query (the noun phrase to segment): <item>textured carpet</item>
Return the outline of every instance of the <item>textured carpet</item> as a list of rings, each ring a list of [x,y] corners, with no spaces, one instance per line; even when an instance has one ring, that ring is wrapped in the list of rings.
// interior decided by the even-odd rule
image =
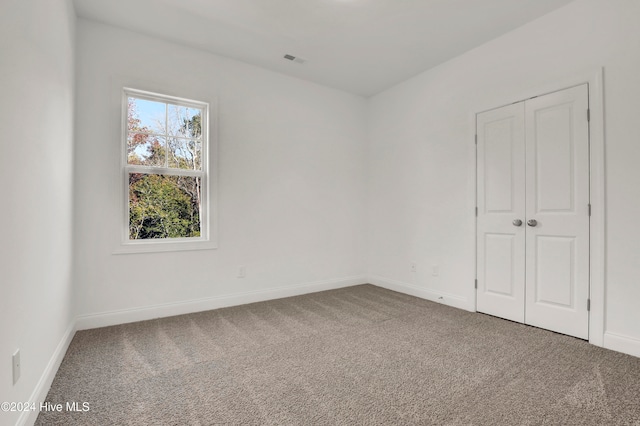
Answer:
[[[369,285],[348,288],[218,310],[78,332],[72,341],[46,400],[53,404],[72,402],[88,402],[88,412],[40,412],[36,425],[202,425],[225,424],[268,425],[420,424],[453,425],[640,425],[640,359],[596,347],[580,340],[480,314],[471,313]]]

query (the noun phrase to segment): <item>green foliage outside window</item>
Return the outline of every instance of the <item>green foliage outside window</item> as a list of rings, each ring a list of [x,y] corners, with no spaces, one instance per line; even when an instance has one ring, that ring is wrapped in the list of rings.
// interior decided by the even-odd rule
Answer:
[[[190,177],[163,175],[130,173],[129,178],[129,229],[130,239],[173,238],[200,237],[200,226],[199,207],[197,203],[197,197],[194,197],[188,192],[198,187],[197,178]]]

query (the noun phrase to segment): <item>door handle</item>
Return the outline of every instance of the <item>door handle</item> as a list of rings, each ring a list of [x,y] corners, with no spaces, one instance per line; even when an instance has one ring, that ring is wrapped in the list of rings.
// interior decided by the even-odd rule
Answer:
[[[516,219],[512,221],[512,224],[517,227],[521,226],[523,222],[519,219]]]
[[[527,221],[527,225],[533,227],[535,227],[537,225],[537,221],[535,219],[531,219]]]

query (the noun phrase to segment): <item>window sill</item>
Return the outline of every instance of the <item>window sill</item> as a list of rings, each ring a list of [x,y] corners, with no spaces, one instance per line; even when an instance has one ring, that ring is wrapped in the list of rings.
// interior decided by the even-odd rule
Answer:
[[[126,254],[145,253],[168,252],[184,251],[203,250],[212,250],[218,248],[216,243],[211,241],[186,241],[165,241],[133,242],[123,243],[113,251],[113,254]]]

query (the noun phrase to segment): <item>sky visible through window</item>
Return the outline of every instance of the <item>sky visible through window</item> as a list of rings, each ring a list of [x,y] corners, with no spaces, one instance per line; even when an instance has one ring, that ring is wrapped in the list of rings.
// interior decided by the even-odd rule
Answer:
[[[159,167],[164,167],[200,170],[202,145],[201,136],[201,129],[202,109],[132,97],[128,97],[128,163]],[[158,156],[158,150],[163,153]]]
[[[153,101],[137,98],[129,98],[135,101],[136,110],[140,123],[140,127],[146,127],[155,131],[160,130],[157,126],[164,126],[165,114],[168,113],[170,117],[172,113],[177,114],[182,118],[191,119],[195,116],[201,114],[199,109],[176,105],[172,104],[168,104],[168,112],[166,109],[166,103]],[[175,134],[176,129],[171,129],[171,125],[168,133]]]
[[[141,122],[141,127],[147,126],[152,129],[154,123],[159,119],[163,120],[165,112],[165,103],[150,101],[142,99],[136,99],[136,103],[138,115]]]

